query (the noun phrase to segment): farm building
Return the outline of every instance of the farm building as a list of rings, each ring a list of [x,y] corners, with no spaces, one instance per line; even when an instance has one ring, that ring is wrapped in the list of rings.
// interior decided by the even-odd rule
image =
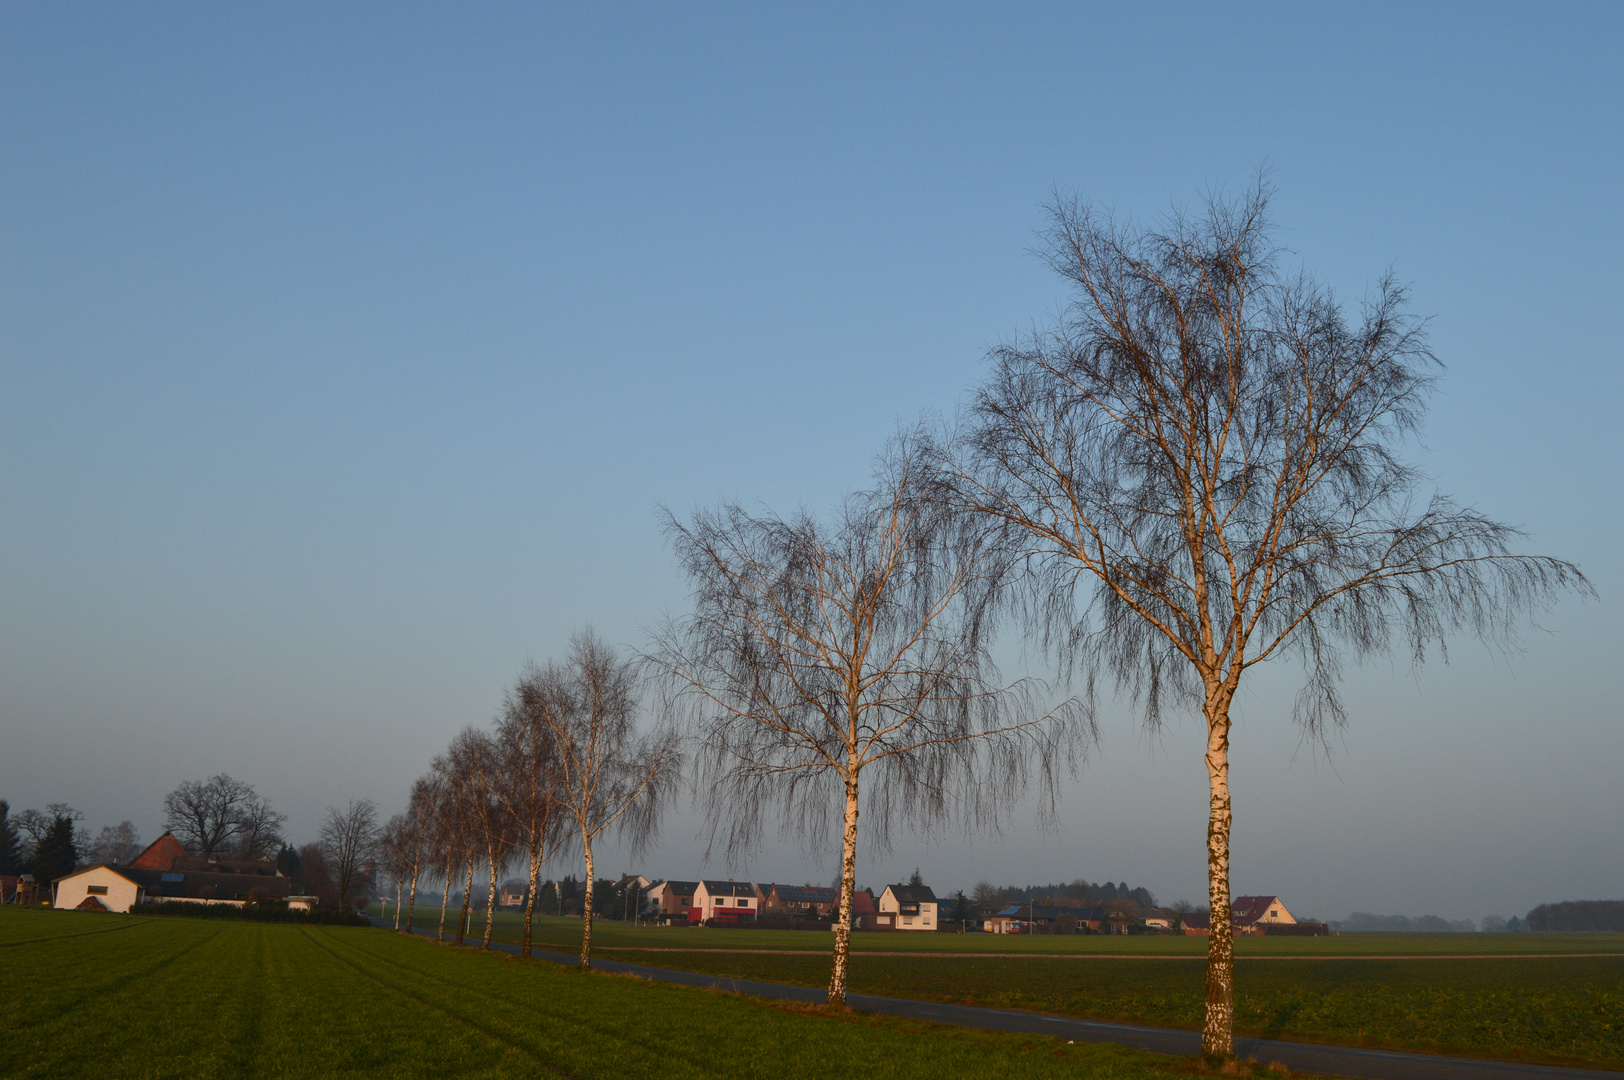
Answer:
[[[887,886],[879,898],[876,928],[903,931],[933,931],[937,929],[937,899],[929,886],[897,884]]]
[[[126,913],[144,898],[144,885],[133,878],[127,868],[121,869],[99,863],[61,877],[52,883],[52,906],[61,909],[84,910]]]

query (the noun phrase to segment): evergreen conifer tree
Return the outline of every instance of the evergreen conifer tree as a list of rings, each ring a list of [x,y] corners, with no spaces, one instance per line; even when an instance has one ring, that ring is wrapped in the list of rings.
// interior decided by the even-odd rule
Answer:
[[[17,830],[9,815],[9,803],[0,798],[0,874],[11,875],[18,874],[22,868],[22,861]]]
[[[44,836],[40,841],[30,861],[30,868],[40,885],[45,885],[72,872],[78,861],[78,848],[74,825],[74,818],[71,813],[57,812]]]

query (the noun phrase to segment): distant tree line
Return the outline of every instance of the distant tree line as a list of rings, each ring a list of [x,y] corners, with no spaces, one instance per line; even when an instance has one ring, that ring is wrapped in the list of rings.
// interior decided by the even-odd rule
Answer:
[[[1574,901],[1540,905],[1529,912],[1526,919],[1527,929],[1534,931],[1598,932],[1624,932],[1624,900],[1609,901]]]
[[[1110,882],[1092,883],[1080,878],[1069,883],[1023,886],[995,886],[986,881],[978,882],[970,898],[972,906],[982,914],[988,914],[1013,904],[1031,903],[1058,906],[1105,906],[1113,902],[1126,901],[1141,909],[1157,907],[1154,893],[1143,887],[1130,887],[1126,881],[1115,883]]]
[[[1393,933],[1416,932],[1476,932],[1478,928],[1472,919],[1450,920],[1434,915],[1412,917],[1401,915],[1381,915],[1365,912],[1353,912],[1344,920],[1331,924],[1335,929],[1353,932],[1380,932]]]

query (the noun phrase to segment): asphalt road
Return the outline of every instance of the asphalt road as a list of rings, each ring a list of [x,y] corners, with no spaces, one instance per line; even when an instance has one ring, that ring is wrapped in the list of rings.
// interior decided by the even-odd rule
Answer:
[[[1624,1073],[1376,1050],[1265,1039],[1236,1038],[1236,1054],[1265,1063],[1279,1062],[1294,1071],[1371,1080],[1624,1080]],[[858,1010],[978,1029],[1041,1034],[1083,1042],[1111,1042],[1143,1050],[1178,1056],[1199,1054],[1199,1032],[1099,1022],[1030,1012],[955,1005],[861,994],[848,994],[848,1005]],[[593,966],[603,971],[634,974],[658,981],[769,998],[821,1004],[826,996],[822,989],[678,971],[593,957]],[[576,967],[577,956],[533,949],[533,958]],[[491,949],[517,955],[519,946],[493,941]],[[419,927],[413,932],[432,938],[433,933]]]

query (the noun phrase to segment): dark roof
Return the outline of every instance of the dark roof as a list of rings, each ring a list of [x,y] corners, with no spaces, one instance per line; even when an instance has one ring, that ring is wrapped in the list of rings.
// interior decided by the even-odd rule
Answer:
[[[168,871],[120,866],[116,871],[144,888],[149,900],[186,899],[250,900],[256,892],[270,899],[285,899],[290,893],[290,881],[281,875],[261,876],[257,874]]]
[[[1238,925],[1249,925],[1266,915],[1270,906],[1278,902],[1278,897],[1273,895],[1266,896],[1244,896],[1236,898],[1232,903],[1233,922]]]
[[[1082,918],[1097,918],[1102,916],[1090,914],[1093,909],[1078,909],[1054,905],[1028,904],[1012,904],[994,913],[996,917],[1020,919],[1030,919],[1034,921],[1054,920],[1064,914]]]
[[[704,879],[702,882],[711,896],[738,896],[755,897],[755,888],[751,883],[721,880]]]
[[[1188,912],[1182,918],[1182,923],[1186,928],[1195,929],[1210,929],[1210,915],[1205,912]]]
[[[937,903],[937,898],[928,886],[914,886],[903,884],[893,884],[888,887],[895,898],[901,903]]]
[[[697,889],[698,881],[689,881],[668,880],[652,884],[651,889],[664,885],[679,895],[692,895]]]
[[[833,904],[839,901],[839,891],[831,887],[781,885],[762,886],[763,894],[768,895],[775,891],[780,902],[791,904]]]
[[[158,868],[176,872],[232,874],[244,874],[261,877],[280,876],[275,863],[267,857],[241,859],[237,858],[184,856],[173,859],[167,867]]]

